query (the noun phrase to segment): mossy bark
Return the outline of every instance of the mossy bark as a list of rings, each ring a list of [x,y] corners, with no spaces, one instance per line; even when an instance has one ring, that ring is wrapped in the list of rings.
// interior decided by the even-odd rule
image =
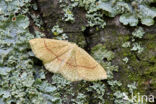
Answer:
[[[87,20],[85,17],[85,10],[82,8],[78,8],[73,11],[74,12],[75,22],[71,23],[72,22],[66,22],[62,21],[63,12],[61,8],[59,6],[58,0],[37,0],[38,5],[39,7],[39,11],[43,19],[45,31],[49,33],[47,37],[51,36],[52,38],[53,34],[49,31],[54,25],[59,24],[59,26],[63,28],[65,33],[69,34],[69,41],[72,41],[78,43],[81,47],[85,48],[88,52],[90,52],[90,48],[94,47],[97,44],[101,43],[106,46],[107,49],[114,52],[115,53],[115,57],[112,61],[113,64],[119,66],[119,72],[115,73],[114,74],[115,79],[120,80],[123,84],[123,86],[128,86],[126,85],[132,82],[137,82],[138,86],[137,85],[139,92],[140,92],[144,94],[152,94],[156,96],[156,76],[155,78],[156,70],[156,25],[150,27],[142,26],[146,33],[142,39],[136,39],[135,41],[139,43],[144,47],[144,51],[142,53],[138,54],[137,52],[131,51],[131,47],[129,48],[123,48],[122,45],[125,42],[130,41],[132,44],[132,31],[134,31],[135,27],[131,27],[122,25],[119,21],[119,17],[111,18],[106,17],[106,21],[107,25],[104,29],[98,29],[94,27],[87,27],[85,31],[80,30],[82,27],[87,25]],[[126,64],[122,59],[126,57],[130,60]]]

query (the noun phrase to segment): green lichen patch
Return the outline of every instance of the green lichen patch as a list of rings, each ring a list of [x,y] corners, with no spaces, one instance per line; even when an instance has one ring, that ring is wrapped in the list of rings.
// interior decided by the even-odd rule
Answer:
[[[132,34],[134,37],[138,38],[142,38],[145,33],[143,29],[143,28],[140,27],[136,29],[135,30]]]
[[[125,47],[125,48],[121,48],[120,52],[117,52],[116,55],[118,56],[120,56],[116,58],[124,57],[122,58],[126,57],[128,58],[128,62],[127,64],[120,62],[119,66],[121,70],[121,71],[119,70],[120,75],[120,79],[127,79],[126,81],[122,80],[122,81],[124,84],[125,85],[129,83],[130,82],[136,81],[137,83],[138,92],[142,93],[142,94],[146,93],[145,87],[146,89],[149,84],[144,84],[147,82],[153,79],[155,79],[153,73],[155,73],[156,72],[152,69],[155,69],[155,54],[154,50],[155,51],[154,40],[152,41],[145,40],[143,41],[142,42],[144,47],[145,47],[141,54],[133,53],[135,52],[128,50],[131,48]],[[151,34],[145,34],[146,40],[148,36],[149,37],[149,39]],[[153,82],[151,87],[154,86],[154,84]],[[123,45],[125,46],[125,44]],[[124,37],[123,38],[124,40]],[[119,53],[121,54],[118,54]]]
[[[53,34],[54,35],[58,35],[62,33],[63,33],[63,29],[58,26],[60,25],[58,25],[54,26],[51,30],[51,31]]]
[[[123,97],[124,93],[128,93],[124,96],[128,95],[129,99],[131,95],[129,90],[127,87],[127,85],[131,83],[136,82],[136,89],[132,92],[136,95],[139,93],[143,95],[148,93],[149,89],[149,87],[153,90],[149,93],[154,95],[155,78],[154,77],[155,70],[154,72],[155,66],[155,34],[146,34],[146,32],[143,36],[142,33],[141,32],[138,32],[136,35],[139,33],[140,33],[139,36],[142,36],[143,39],[141,40],[140,38],[136,37],[134,37],[138,39],[134,40],[144,47],[144,50],[139,54],[138,52],[132,51],[131,50],[132,47],[135,42],[131,41],[132,37],[134,38],[132,35],[116,35],[116,38],[114,34],[113,36],[115,37],[112,39],[106,39],[104,45],[106,49],[112,50],[116,49],[115,50],[114,58],[111,60],[113,64],[117,65],[118,67],[118,73],[114,72],[114,77],[111,82],[110,84],[110,81],[108,81],[110,85],[111,85],[115,84],[115,88],[111,88],[114,89],[116,90],[114,91],[121,91],[117,93],[122,96],[120,97],[122,98],[117,98],[116,94],[114,95],[116,103],[118,102],[123,103],[124,103]],[[121,85],[120,84],[115,82],[114,79],[122,83],[121,87],[117,85]],[[109,37],[106,35],[111,35],[109,34],[105,34],[105,37]],[[102,45],[99,48],[100,51],[100,48]],[[111,95],[112,94],[108,95],[111,96]],[[120,99],[120,101],[117,100]]]
[[[140,103],[131,101],[131,94],[137,95],[137,93],[145,94],[149,91],[154,93],[156,87],[155,78],[156,61],[155,50],[156,52],[155,43],[155,34],[146,34],[142,28],[135,29],[132,35],[121,35],[112,29],[111,34],[103,34],[108,37],[113,37],[108,40],[106,38],[103,44],[98,44],[91,49],[91,54],[104,68],[107,71],[108,79],[100,81],[89,82],[85,81],[75,82],[71,82],[65,79],[60,74],[51,74],[44,69],[43,65],[33,54],[28,43],[30,39],[42,37],[44,35],[38,31],[34,31],[32,35],[27,28],[30,24],[29,18],[24,14],[30,9],[22,7],[28,7],[30,0],[21,1],[19,0],[0,0],[0,103],[5,104],[58,104],[72,103],[73,104],[129,104]],[[78,7],[85,9],[89,27],[95,26],[98,31],[98,27],[104,28],[106,24],[104,17],[114,17],[118,15],[120,16],[120,22],[126,25],[136,26],[140,23],[149,26],[154,25],[155,13],[155,7],[151,7],[151,3],[155,3],[155,0],[145,1],[147,0],[136,0],[134,1],[124,0],[65,0],[60,0],[60,3],[63,9],[64,15],[63,21],[74,23],[75,17],[73,14],[74,9]],[[63,39],[69,39],[69,41],[77,43],[80,47],[84,48],[86,44],[83,32],[79,33],[75,33],[74,37],[72,33],[66,35],[59,26],[53,27],[52,32],[62,35],[55,38],[62,40]],[[39,17],[31,16],[37,27],[41,27]],[[100,35],[97,35],[93,38],[97,39]],[[144,48],[143,52],[141,46],[145,47]],[[38,8],[34,7],[35,11]],[[66,27],[66,25],[61,27]]]
[[[49,92],[51,92],[55,91],[56,89],[53,85],[53,87],[49,85],[44,81],[43,82],[40,80],[45,79],[43,71],[41,76],[41,73],[36,76],[34,76],[36,72],[41,72],[42,68],[39,66],[34,65],[34,61],[32,59],[34,56],[31,51],[28,43],[30,39],[34,38],[33,34],[30,34],[27,27],[29,26],[29,20],[26,16],[22,15],[17,15],[16,17],[12,16],[1,25],[0,34],[0,63],[0,97],[2,101],[8,104],[14,103],[21,104],[39,104],[44,103],[44,104],[48,103],[49,98],[50,100],[52,102],[54,102],[58,101],[59,97],[57,97],[53,92],[49,96]],[[16,20],[12,22],[12,18],[16,18]],[[48,101],[46,96],[47,96],[49,97]],[[40,37],[41,36],[37,36],[35,37]],[[48,92],[48,95],[45,94]],[[52,101],[51,100],[51,98],[53,98]]]
[[[116,1],[116,0],[78,0],[70,0],[70,2],[67,2],[66,0],[61,0],[60,2],[65,4],[60,6],[66,7],[64,9],[65,13],[65,17],[66,17],[65,21],[70,20],[74,21],[73,15],[71,10],[74,8],[79,7],[83,7],[86,11],[86,16],[88,20],[88,25],[92,27],[94,26],[98,26],[104,28],[104,27],[106,24],[105,20],[104,20],[103,16],[114,17],[118,15],[120,15],[120,22],[124,24],[124,25],[137,26],[139,22],[147,26],[150,26],[154,24],[154,19],[156,16],[156,8],[154,7],[150,7],[150,4],[156,1],[150,2],[152,1],[146,2],[148,1],[141,1],[140,3],[140,0],[131,1],[123,0]],[[70,7],[70,11],[69,9]],[[142,21],[139,21],[140,20]]]
[[[133,14],[127,13],[128,14],[124,14],[120,16],[120,22],[124,24],[124,25],[128,25],[129,24],[131,26],[137,26],[138,22],[138,21],[137,17]]]
[[[4,14],[2,15],[8,15],[17,13],[22,10],[20,9],[24,6],[28,6],[29,5],[28,2],[29,4],[31,0],[23,0],[25,1],[21,0],[1,0],[0,3],[0,15]],[[23,9],[23,13],[24,11],[25,10],[27,9]]]

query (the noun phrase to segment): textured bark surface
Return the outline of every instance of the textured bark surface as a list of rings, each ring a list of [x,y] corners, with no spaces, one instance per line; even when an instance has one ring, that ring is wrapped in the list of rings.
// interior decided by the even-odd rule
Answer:
[[[156,73],[156,25],[149,27],[143,26],[144,29],[146,33],[142,39],[138,39],[137,42],[139,42],[143,45],[144,49],[144,51],[140,54],[131,51],[130,48],[123,48],[122,45],[124,42],[129,41],[131,40],[131,36],[132,30],[133,32],[135,28],[134,28],[127,26],[122,25],[119,21],[119,17],[111,18],[106,17],[106,22],[107,24],[105,28],[97,31],[96,28],[92,27],[87,27],[85,31],[83,32],[81,31],[81,27],[87,25],[87,20],[85,17],[85,9],[81,8],[74,9],[74,13],[75,21],[74,23],[64,22],[62,20],[63,12],[61,8],[59,6],[58,0],[38,0],[37,2],[39,7],[40,13],[42,17],[47,33],[51,33],[48,30],[58,23],[60,27],[64,28],[64,32],[69,34],[69,41],[72,41],[78,43],[84,43],[82,47],[83,47],[89,52],[91,47],[92,48],[97,44],[101,43],[105,45],[107,49],[112,51],[115,53],[115,57],[113,61],[112,62],[113,64],[119,66],[119,72],[114,74],[115,78],[116,79],[122,81],[123,85],[128,86],[126,85],[130,82],[134,82],[134,81],[138,82],[139,90],[140,92],[144,92],[147,94],[156,94],[156,89],[155,91],[156,85],[156,80],[154,76]],[[125,57],[129,57],[129,62],[126,64],[121,60]]]

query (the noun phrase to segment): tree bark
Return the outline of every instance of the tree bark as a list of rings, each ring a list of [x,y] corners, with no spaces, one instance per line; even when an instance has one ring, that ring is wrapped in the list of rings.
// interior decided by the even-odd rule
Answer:
[[[128,83],[136,81],[138,84],[139,91],[144,93],[147,94],[156,94],[156,79],[154,76],[156,73],[156,25],[149,27],[141,25],[146,33],[142,39],[137,39],[136,41],[142,44],[144,48],[144,50],[140,55],[136,52],[132,52],[130,48],[123,48],[122,45],[124,42],[131,41],[132,35],[133,30],[134,31],[135,27],[125,26],[119,22],[119,15],[114,18],[105,17],[105,20],[107,24],[104,28],[105,29],[100,29],[97,31],[95,27],[86,27],[85,31],[81,30],[82,26],[86,26],[87,25],[86,12],[83,8],[77,8],[73,10],[75,21],[74,23],[66,22],[62,21],[63,11],[60,7],[58,1],[60,0],[37,0],[38,8],[39,6],[39,11],[42,17],[46,31],[48,32],[47,37],[52,36],[52,34],[49,30],[57,23],[64,31],[66,33],[69,35],[69,41],[72,41],[78,43],[84,42],[85,43],[82,47],[86,49],[89,53],[91,51],[90,49],[96,45],[100,43],[101,43],[106,46],[107,49],[114,52],[115,53],[115,57],[112,62],[115,65],[119,66],[119,72],[114,74],[115,79],[119,80],[124,84],[122,85],[127,86]],[[127,64],[121,60],[125,57],[129,57],[129,60]]]

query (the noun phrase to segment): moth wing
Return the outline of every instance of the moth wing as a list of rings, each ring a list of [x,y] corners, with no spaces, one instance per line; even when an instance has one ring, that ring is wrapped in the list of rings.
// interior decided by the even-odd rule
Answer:
[[[76,57],[78,69],[78,72],[80,76],[81,77],[83,77],[81,78],[88,81],[92,81],[106,79],[107,77],[106,72],[101,65],[94,60],[87,52],[82,49],[78,47],[77,46]]]
[[[51,72],[55,72],[54,73],[58,72],[58,71],[63,63],[64,63],[64,59],[65,59],[69,58],[67,56],[69,49],[68,43],[64,41],[60,41],[51,39],[47,39],[39,38],[37,39],[33,39],[29,41],[31,46],[32,50],[36,57],[43,61],[45,68]]]
[[[55,59],[59,56],[60,56],[65,53],[69,50],[68,43],[64,41],[60,41],[51,39],[37,38],[38,39],[33,39],[29,41],[31,47],[33,52],[37,58],[38,58],[44,62],[42,63],[46,63],[51,61]]]
[[[107,78],[106,72],[105,71],[100,64],[99,64],[86,52],[82,49],[78,47],[71,48],[72,44],[68,42],[64,41],[50,39],[46,39],[41,38],[37,39],[33,39],[29,41],[32,49],[36,57],[43,61],[44,65],[46,68],[48,70],[55,73],[60,73],[66,78],[69,80],[74,81],[82,80],[82,79],[90,81],[105,79]]]
[[[65,65],[67,60],[68,59],[70,54],[70,50],[61,55],[57,58],[56,58],[53,60],[49,62],[44,63],[45,68],[51,72],[57,73],[61,73],[60,72],[61,67]]]
[[[69,57],[68,58],[68,59],[64,65],[63,65],[59,71],[65,78],[71,81],[77,81],[82,80],[82,79],[79,74],[78,72],[77,61],[76,57],[76,53],[75,49],[72,49],[72,50]]]

